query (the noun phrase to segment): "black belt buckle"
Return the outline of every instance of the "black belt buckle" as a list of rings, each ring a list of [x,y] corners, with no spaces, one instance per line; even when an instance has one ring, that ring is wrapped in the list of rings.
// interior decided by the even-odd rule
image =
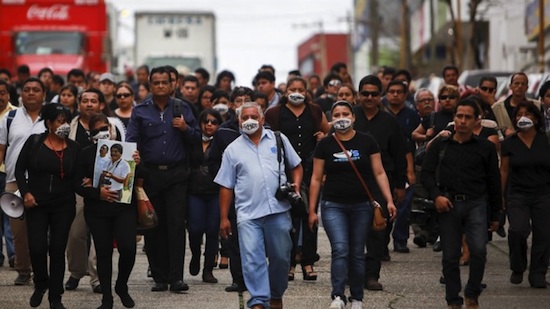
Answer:
[[[467,196],[464,194],[458,194],[454,195],[454,200],[457,201],[463,202],[467,200]]]
[[[168,170],[169,166],[167,165],[159,165],[157,166],[158,170]]]

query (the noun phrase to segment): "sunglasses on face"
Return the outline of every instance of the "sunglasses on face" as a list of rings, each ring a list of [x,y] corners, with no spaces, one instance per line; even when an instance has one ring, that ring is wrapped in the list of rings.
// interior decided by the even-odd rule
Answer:
[[[495,91],[495,88],[483,86],[480,87],[480,88],[482,91],[491,93]]]
[[[98,129],[94,130],[90,130],[90,134],[91,136],[95,136],[97,134],[102,131],[109,131],[109,126],[103,126]]]
[[[360,94],[365,97],[370,97],[368,96],[377,97],[380,95],[380,92],[374,91],[361,91]]]
[[[447,100],[457,99],[458,97],[454,95],[442,95],[438,98],[442,101]]]
[[[330,86],[337,87],[341,86],[341,81],[337,80],[332,80],[327,84]]]
[[[219,124],[218,120],[214,119],[206,119],[201,122],[206,125],[210,123],[210,124],[214,125],[218,125]]]
[[[122,98],[126,98],[132,96],[132,94],[128,93],[119,93],[121,94],[116,94],[116,98],[120,99]]]

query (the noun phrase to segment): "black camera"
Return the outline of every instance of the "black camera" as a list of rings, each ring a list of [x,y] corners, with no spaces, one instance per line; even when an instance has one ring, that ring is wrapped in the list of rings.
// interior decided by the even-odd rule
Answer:
[[[291,205],[299,205],[303,203],[305,203],[304,202],[301,196],[294,191],[294,185],[287,182],[287,183],[283,184],[278,188],[276,193],[275,196],[279,201],[287,200],[289,201]]]

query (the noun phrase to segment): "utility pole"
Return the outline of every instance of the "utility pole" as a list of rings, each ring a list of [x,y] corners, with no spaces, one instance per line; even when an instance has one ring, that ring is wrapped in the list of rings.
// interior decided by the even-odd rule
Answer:
[[[457,0],[457,19],[455,20],[456,30],[456,46],[457,64],[456,64],[459,70],[459,72],[462,72],[463,68],[462,42],[462,30],[461,9],[461,0]]]
[[[436,48],[435,27],[435,16],[434,1],[436,0],[429,0],[430,2],[430,53],[430,58],[428,59],[429,63],[430,71],[432,73],[436,71]]]
[[[405,69],[410,70],[410,59],[411,61],[410,49],[409,12],[407,0],[401,0],[402,6],[402,14],[401,33],[400,56],[400,67]]]
[[[349,10],[347,13],[347,17],[346,17],[348,24],[348,41],[347,39],[348,45],[348,61],[347,65],[349,70],[352,70],[353,73],[355,73],[355,62],[354,57],[355,55],[353,47],[353,39],[352,35],[353,31],[353,19],[354,19],[352,14]]]
[[[544,73],[545,69],[545,33],[544,29],[545,23],[545,0],[539,0],[539,21],[538,44],[538,69],[540,73]]]
[[[369,26],[369,32],[370,30],[372,48],[371,51],[371,67],[375,67],[378,68],[379,64],[379,47],[378,43],[379,33],[379,19],[378,0],[370,0],[370,18],[371,22]]]

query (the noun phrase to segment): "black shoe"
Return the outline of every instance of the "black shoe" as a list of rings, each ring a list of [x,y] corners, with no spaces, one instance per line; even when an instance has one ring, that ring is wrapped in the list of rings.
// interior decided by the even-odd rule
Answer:
[[[427,245],[427,241],[425,237],[421,235],[416,235],[413,240],[414,244],[421,248],[425,248]]]
[[[440,284],[446,284],[446,282],[444,276],[440,276],[439,281]]]
[[[208,283],[218,283],[218,279],[214,277],[212,271],[205,271],[203,270],[202,278],[203,282]]]
[[[395,252],[404,253],[408,253],[410,252],[409,248],[408,248],[406,243],[394,242],[394,250]]]
[[[3,267],[5,258],[2,257],[2,259],[0,259],[0,267]]]
[[[366,282],[364,287],[368,290],[375,291],[382,291],[383,289],[382,283],[381,285],[376,278],[368,278]]]
[[[78,287],[80,279],[75,278],[71,276],[70,276],[66,283],[65,284],[65,290],[74,290]]]
[[[170,285],[170,291],[173,292],[181,292],[189,290],[189,286],[181,280],[178,280],[171,284]]]
[[[30,274],[26,275],[19,274],[17,278],[15,279],[14,284],[14,285],[19,286],[25,285],[29,284],[31,277],[31,275]]]
[[[192,255],[192,257],[189,266],[189,271],[192,276],[197,276],[200,270],[200,255]]]
[[[247,291],[247,287],[244,285],[240,285],[236,283],[232,283],[231,285],[226,287],[225,290],[227,292],[240,292]]]
[[[496,232],[499,236],[504,238],[504,237],[508,236],[506,234],[506,232],[503,226],[501,225],[496,231]]]
[[[152,272],[150,266],[148,266],[147,273],[147,277],[152,278]]]
[[[8,263],[10,268],[14,268],[15,258],[15,256],[14,256],[10,258],[9,257]]]
[[[513,271],[510,277],[510,282],[513,284],[518,284],[522,283],[523,279],[523,272],[517,272]]]
[[[66,308],[60,301],[58,302],[50,302],[50,309],[66,309]]]
[[[102,299],[102,301],[101,306],[96,309],[112,309],[113,307],[113,301],[112,297],[108,297],[107,299]]]
[[[437,240],[433,245],[433,250],[434,252],[438,252],[442,251],[441,241],[439,240]]]
[[[122,303],[124,307],[129,308],[133,308],[135,305],[135,303],[131,296],[127,293],[117,293],[120,298]]]
[[[100,294],[102,294],[102,288],[100,284],[94,287],[93,288],[93,293]]]
[[[39,290],[41,289],[35,289],[30,299],[30,306],[34,308],[34,307],[39,307],[42,301],[43,297],[47,290],[47,287],[46,289]]]
[[[155,292],[166,291],[168,290],[168,284],[164,283],[155,283],[155,284],[151,289],[151,291]]]

